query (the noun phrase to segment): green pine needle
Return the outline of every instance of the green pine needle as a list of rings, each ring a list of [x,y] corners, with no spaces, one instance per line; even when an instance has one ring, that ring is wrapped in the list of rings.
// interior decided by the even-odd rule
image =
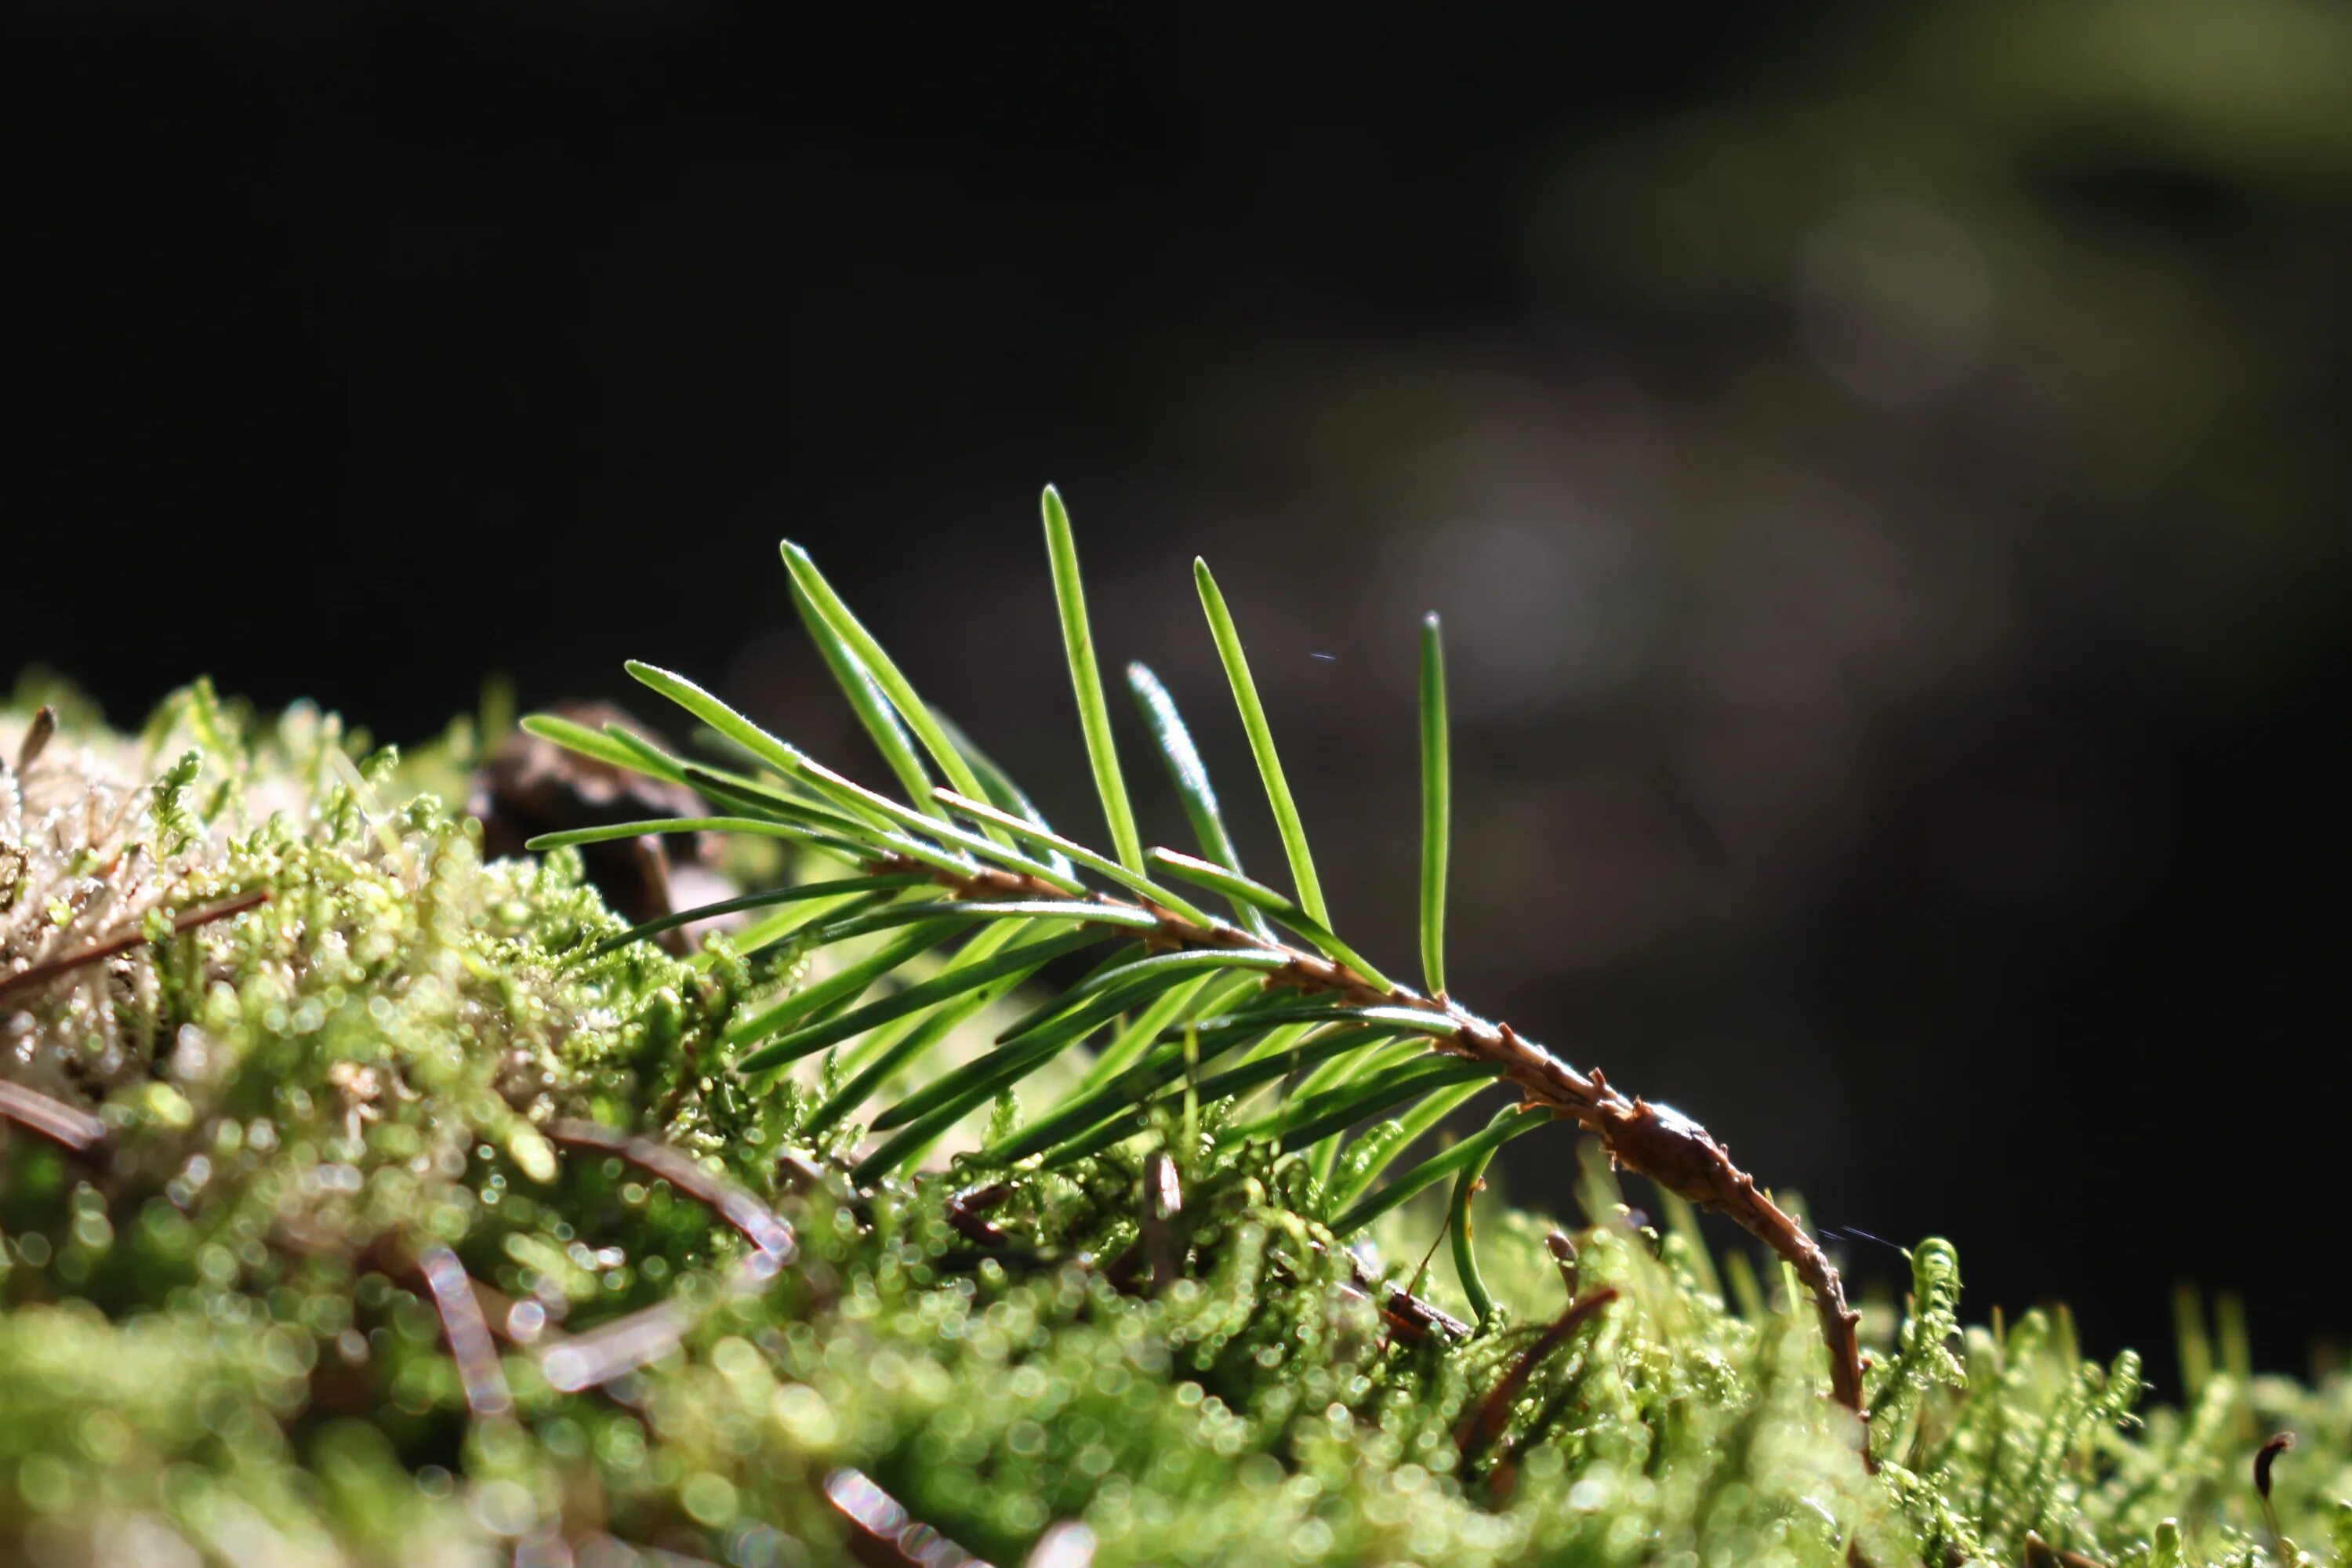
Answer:
[[[934,795],[956,814],[990,826],[1017,838],[1025,840],[1124,887],[1160,906],[1201,923],[1209,923],[1208,917],[1165,886],[1104,857],[1034,822],[943,788]]]
[[[587,757],[632,772],[654,772],[647,760],[615,736],[552,714],[536,714],[524,717],[520,727],[527,732]]]
[[[1357,1144],[1343,1154],[1340,1163],[1341,1177],[1333,1185],[1332,1206],[1344,1208],[1370,1188],[1396,1160],[1454,1110],[1487,1087],[1486,1081],[1470,1081],[1430,1094],[1394,1117],[1370,1130]]]
[[[892,659],[852,612],[801,546],[787,541],[780,545],[781,553],[796,584],[860,662],[941,771],[960,792],[976,798],[986,793],[976,772],[951,742],[940,722]]]
[[[1551,1111],[1538,1107],[1518,1106],[1507,1110],[1479,1133],[1434,1156],[1400,1176],[1377,1192],[1360,1197],[1329,1223],[1335,1236],[1350,1235],[1435,1183],[1455,1175],[1474,1163],[1489,1156],[1505,1142],[1553,1119]]]
[[[1393,1036],[1376,1026],[1352,1026],[1317,1033],[1308,1044],[1257,1054],[1234,1068],[1189,1085],[1196,1107],[1239,1100],[1252,1091],[1290,1073],[1368,1048]],[[1192,1062],[1178,1038],[1164,1057],[1155,1058],[1144,1092],[1152,1098],[1127,1109],[1096,1100],[1087,1107],[1097,1113],[1051,1140],[1014,1153],[1032,1142],[1024,1138],[1009,1146],[1004,1158],[1013,1160],[1042,1148],[1061,1143],[1053,1162],[1060,1165],[1106,1150],[1147,1129],[1154,1113],[1169,1108],[1169,1097],[1156,1092],[1182,1074]],[[1080,1138],[1071,1135],[1090,1126]]]
[[[1227,828],[1205,766],[1173,700],[1151,670],[1139,662],[1128,666],[1129,685],[1143,713],[1206,859],[1238,875],[1243,871],[1240,858]],[[1259,907],[1236,898],[1230,900],[1244,929],[1265,940],[1272,940],[1272,931]]]
[[[1101,941],[1099,933],[1080,931],[1000,952],[982,962],[953,969],[831,1020],[795,1030],[751,1054],[737,1064],[740,1071],[751,1072],[779,1066],[853,1037],[879,1025],[956,997],[992,980],[1014,973],[1032,972],[1052,958]]]
[[[845,1118],[895,1075],[907,1069],[975,1014],[1030,977],[1034,970],[1014,970],[979,985],[920,1016],[911,1016],[876,1030],[842,1061],[847,1079],[810,1117],[807,1131],[819,1136]],[[982,963],[1028,929],[1025,921],[1002,921],[982,931],[964,946],[944,969],[949,972]]]
[[[1328,928],[1329,918],[1300,817],[1286,779],[1265,712],[1231,614],[1206,562],[1195,559],[1194,573],[1199,594],[1272,809],[1297,891],[1297,904],[1316,924]]]
[[[771,1036],[831,1004],[857,996],[877,980],[948,940],[963,928],[964,921],[941,919],[916,926],[894,941],[818,982],[785,994],[765,1008],[753,1012],[730,1026],[722,1037],[730,1046]]]
[[[1493,1153],[1489,1151],[1465,1166],[1457,1175],[1449,1205],[1447,1226],[1457,1279],[1480,1328],[1487,1326],[1496,1316],[1496,1305],[1477,1258],[1474,1232],[1474,1200]]]
[[[1443,1089],[1491,1079],[1496,1070],[1488,1063],[1424,1057],[1323,1095],[1287,1102],[1264,1117],[1228,1131],[1224,1140],[1231,1144],[1253,1141],[1307,1143]]]
[[[932,780],[901,720],[869,671],[796,581],[790,584],[794,609],[854,712],[911,802],[926,803]]]
[[[868,894],[878,890],[908,889],[930,884],[930,878],[909,873],[887,875],[877,874],[809,882],[712,902],[641,922],[622,933],[596,943],[583,957],[593,960],[623,947],[679,927],[744,911],[803,901]]]
[[[1242,1000],[1258,983],[1247,973],[1221,980],[1215,974],[1203,974],[1160,994],[1103,1047],[1081,1081],[1077,1093],[1090,1092],[1118,1078],[1142,1056],[1162,1031],[1180,1019],[1221,1012]]]
[[[1076,547],[1067,514],[1056,490],[1049,485],[1044,491],[1042,502],[1047,548],[1066,657],[1094,779],[1119,863],[1139,875],[1142,872],[1142,848],[1120,770],[1089,624]]]
[[[632,678],[681,707],[763,765],[793,777],[804,760],[796,749],[783,743],[710,692],[685,677],[642,661],[629,660],[624,666]]]
[[[785,839],[861,858],[880,859],[882,856],[841,837],[782,822],[742,816],[700,816],[640,820],[539,835],[526,841],[525,848],[535,853],[596,843],[653,836],[705,832],[737,833]]]
[[[943,731],[982,780],[989,803],[1018,820],[1050,834],[1051,826],[1029,797],[992,759],[943,715],[938,718]],[[1059,849],[1049,849],[1047,858],[1058,872],[1067,876],[1075,868]]]
[[[1349,966],[1378,988],[1393,991],[1394,984],[1348,944],[1276,890],[1207,861],[1162,847],[1155,847],[1147,854],[1147,862],[1177,877],[1213,889],[1232,900],[1251,904],[1271,916],[1274,921],[1292,930],[1333,960]]]
[[[1450,746],[1444,657],[1439,616],[1433,613],[1424,617],[1421,643],[1420,677],[1420,725],[1423,786],[1423,840],[1420,934],[1424,979],[1432,996],[1444,994],[1444,952],[1450,828]]]

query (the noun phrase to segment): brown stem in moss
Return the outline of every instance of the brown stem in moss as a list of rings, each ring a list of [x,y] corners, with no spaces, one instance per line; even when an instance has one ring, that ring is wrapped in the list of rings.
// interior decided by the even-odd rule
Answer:
[[[2024,1542],[2027,1568],[2105,1568],[2105,1564],[2085,1554],[2053,1546],[2035,1532],[2028,1531]]]
[[[590,1121],[559,1119],[543,1129],[549,1140],[570,1150],[611,1154],[707,1207],[744,1237],[756,1250],[738,1262],[728,1287],[730,1293],[761,1289],[797,1254],[797,1240],[792,1226],[741,1184],[711,1171],[677,1148]],[[603,1386],[673,1350],[699,1315],[700,1308],[676,1296],[593,1330],[550,1342],[541,1360],[541,1372],[551,1386],[568,1394]]]
[[[845,1465],[827,1474],[822,1484],[823,1494],[853,1531],[845,1543],[857,1561],[875,1568],[988,1568],[987,1564],[942,1534],[916,1520],[909,1510],[862,1471]]]
[[[1000,1248],[1010,1246],[1011,1238],[984,1216],[1011,1196],[1011,1189],[1003,1184],[994,1183],[953,1194],[946,1205],[945,1216],[950,1226],[966,1240],[982,1247]]]
[[[711,1171],[674,1147],[587,1121],[558,1120],[543,1129],[552,1142],[570,1148],[592,1150],[616,1156],[712,1210],[761,1252],[787,1263],[797,1248],[793,1228],[742,1185]]]
[[[39,1091],[0,1079],[0,1119],[34,1133],[73,1153],[85,1153],[106,1139],[107,1126],[98,1118]]]
[[[505,1415],[513,1409],[513,1400],[491,1340],[491,1332],[473,1280],[450,1248],[436,1243],[423,1249],[417,1263],[436,1305],[469,1409],[478,1419]]]
[[[1600,1071],[1580,1072],[1506,1025],[1483,1020],[1447,998],[1429,999],[1403,986],[1381,987],[1353,969],[1313,952],[1259,938],[1221,921],[1204,924],[1153,904],[1092,894],[1081,900],[1152,915],[1157,925],[1140,933],[1146,944],[1170,951],[1243,949],[1280,953],[1287,962],[1267,975],[1267,984],[1332,995],[1356,1005],[1410,1009],[1431,1016],[1433,1049],[1492,1064],[1528,1101],[1575,1121],[1600,1137],[1612,1160],[1701,1208],[1724,1214],[1760,1240],[1793,1269],[1811,1295],[1825,1343],[1832,1397],[1864,1420],[1857,1313],[1848,1308],[1840,1274],[1818,1243],[1731,1161],[1726,1147],[1695,1121],[1670,1108],[1615,1090]],[[895,856],[872,865],[875,872],[924,872],[961,898],[1073,900],[1075,895],[1031,876],[989,866],[949,871]],[[938,795],[950,806],[970,803],[944,789]]]
[[[143,930],[134,929],[111,939],[33,964],[26,969],[0,978],[0,999],[16,991],[34,988],[69,972],[146,944],[150,939]],[[172,917],[172,931],[176,934],[237,915],[269,901],[270,895],[266,889],[257,889],[209,905],[189,909]]]
[[[1500,1435],[1509,1419],[1511,1408],[1540,1366],[1562,1345],[1578,1326],[1619,1295],[1613,1287],[1601,1288],[1575,1301],[1528,1347],[1457,1434],[1457,1446],[1465,1461],[1475,1458]]]

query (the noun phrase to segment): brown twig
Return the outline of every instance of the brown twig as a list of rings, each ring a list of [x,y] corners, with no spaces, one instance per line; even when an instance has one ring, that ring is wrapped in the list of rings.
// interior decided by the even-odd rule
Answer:
[[[417,1263],[434,1300],[469,1408],[478,1419],[508,1414],[513,1407],[512,1396],[491,1341],[490,1331],[470,1276],[451,1249],[438,1243],[424,1249]]]
[[[506,1310],[485,1315],[482,1299],[504,1300],[473,1279],[449,1247],[434,1243],[414,1258],[394,1239],[382,1238],[363,1254],[394,1274],[422,1278],[436,1304],[471,1411],[478,1418],[511,1411],[512,1396],[490,1340],[495,1333],[519,1343]],[[796,1244],[789,1226],[735,1184],[708,1173],[674,1149],[589,1123],[563,1121],[549,1127],[548,1135],[562,1145],[616,1154],[726,1215],[757,1248],[739,1261],[725,1295],[739,1294],[765,1286],[789,1260]],[[541,1347],[539,1369],[551,1389],[568,1394],[595,1391],[628,1402],[613,1384],[677,1347],[706,1307],[674,1297],[576,1335],[551,1337]],[[824,1479],[823,1493],[851,1527],[850,1551],[862,1563],[889,1568],[992,1568],[988,1563],[926,1524],[861,1471],[844,1467]],[[1046,1531],[1023,1568],[1087,1568],[1093,1559],[1093,1536],[1081,1524],[1067,1521]],[[306,1255],[335,1251],[332,1242],[296,1222],[280,1227],[279,1239]],[[950,1208],[962,1205],[980,1227],[1002,1238],[978,1214],[1009,1195],[998,1185],[959,1195]],[[516,1563],[531,1562],[526,1544],[517,1547]],[[0,1079],[0,1105],[12,1086]],[[697,1562],[670,1553],[663,1561]]]
[[[74,1153],[85,1153],[104,1141],[108,1131],[103,1121],[39,1091],[0,1079],[0,1119],[36,1134]]]
[[[1424,1339],[1433,1331],[1457,1342],[1469,1338],[1475,1331],[1474,1327],[1402,1287],[1387,1286],[1384,1293],[1377,1298],[1383,1317],[1392,1329],[1404,1329],[1416,1338]]]
[[[614,1384],[677,1347],[702,1310],[676,1296],[581,1334],[558,1339],[541,1355],[540,1371],[551,1387],[561,1393],[601,1392],[608,1397],[621,1397]],[[844,1466],[824,1479],[822,1493],[851,1527],[850,1550],[859,1562],[881,1568],[992,1568],[934,1529],[917,1521],[907,1508],[862,1472]],[[759,1288],[776,1276],[789,1254],[759,1249],[740,1259],[726,1294],[738,1294]],[[1091,1535],[1085,1536],[1085,1555],[1030,1560],[1082,1568],[1091,1560]]]
[[[150,940],[143,929],[135,929],[75,952],[50,958],[0,979],[0,998],[16,991],[36,987],[72,971],[143,945]],[[232,917],[270,901],[270,893],[265,889],[255,889],[213,904],[186,910],[172,917],[172,932],[181,934],[200,926]]]
[[[671,1146],[590,1121],[559,1119],[543,1129],[550,1140],[569,1149],[594,1151],[619,1158],[705,1205],[746,1237],[755,1250],[739,1262],[727,1293],[737,1294],[761,1288],[797,1254],[797,1241],[791,1226],[740,1184],[711,1171]],[[704,1309],[674,1297],[587,1331],[555,1341],[542,1352],[540,1368],[551,1385],[566,1394],[603,1387],[668,1352],[678,1344]]]
[[[280,1216],[268,1236],[269,1246],[302,1258],[336,1258],[357,1268],[373,1269],[412,1288],[422,1286],[438,1300],[438,1294],[410,1237],[400,1231],[385,1232],[354,1250],[346,1237],[331,1232],[305,1216]],[[468,1274],[465,1277],[476,1301],[476,1310],[493,1338],[520,1348],[541,1342],[545,1310],[529,1298],[519,1301]],[[530,1320],[526,1313],[539,1308],[537,1321]]]
[[[604,1387],[675,1349],[703,1310],[676,1296],[573,1336],[517,1321],[530,1300],[517,1302],[470,1277],[446,1247],[434,1243],[417,1253],[398,1232],[378,1237],[356,1252],[300,1219],[282,1219],[272,1233],[272,1241],[303,1256],[341,1255],[405,1282],[424,1284],[439,1310],[471,1403],[498,1363],[464,1324],[478,1324],[483,1333],[538,1353],[541,1376],[560,1393],[577,1393]],[[778,1255],[755,1250],[739,1260],[726,1294],[757,1289],[773,1278],[783,1265]],[[501,1373],[496,1387],[506,1389]]]
[[[1466,1340],[1475,1331],[1472,1327],[1402,1287],[1382,1282],[1353,1251],[1341,1249],[1349,1266],[1349,1276],[1343,1288],[1373,1303],[1391,1330],[1414,1343],[1423,1342],[1434,1332],[1454,1341]],[[1321,1255],[1328,1251],[1321,1243],[1309,1238],[1308,1248]]]
[[[549,1345],[540,1358],[540,1371],[551,1388],[570,1394],[604,1388],[677,1348],[699,1314],[680,1298],[673,1297],[582,1333],[569,1335]]]
[[[850,1549],[859,1561],[875,1568],[989,1568],[988,1564],[929,1526],[917,1521],[902,1503],[860,1470],[844,1465],[826,1475],[822,1490],[829,1502],[851,1528]]]
[[[1486,1448],[1507,1424],[1512,1407],[1543,1362],[1560,1347],[1578,1326],[1619,1295],[1613,1287],[1603,1287],[1577,1300],[1525,1351],[1457,1433],[1457,1446],[1465,1462]]]
[[[2026,1568],[2106,1568],[2105,1564],[2083,1553],[2053,1546],[2035,1532],[2029,1531],[2024,1540]]]
[[[1472,1334],[1472,1327],[1400,1287],[1383,1285],[1360,1273],[1341,1284],[1341,1289],[1372,1304],[1390,1331],[1402,1340],[1416,1344],[1425,1342],[1433,1332],[1456,1342]]]
[[[966,1239],[982,1247],[999,1248],[1012,1245],[1010,1236],[984,1217],[988,1212],[1001,1205],[1010,1195],[1010,1188],[1003,1183],[992,1183],[951,1195],[945,1208],[945,1216],[951,1227]]]
[[[829,1473],[821,1484],[824,1496],[851,1529],[847,1547],[855,1559],[871,1568],[991,1568],[990,1564],[936,1530],[915,1519],[910,1510],[861,1470],[845,1465]],[[1024,1560],[1023,1568],[1091,1568],[1097,1545],[1092,1532],[1081,1522],[1065,1520],[1047,1528]]]
[[[630,841],[630,851],[644,888],[645,903],[651,919],[664,919],[677,911],[670,881],[670,866],[667,851],[659,835],[646,835]],[[684,926],[672,926],[654,938],[657,945],[674,956],[686,957],[692,952],[691,941]]]
[[[614,1392],[610,1385],[677,1347],[699,1314],[698,1308],[675,1297],[583,1333],[558,1340],[541,1357],[541,1373],[559,1393]],[[859,1562],[883,1568],[992,1568],[989,1564],[928,1525],[919,1522],[903,1504],[858,1469],[844,1466],[825,1477],[821,1490],[851,1528],[850,1550]],[[719,1180],[701,1172],[703,1192],[678,1182],[667,1167],[671,1161],[691,1163],[677,1152],[643,1139],[625,1139],[592,1123],[560,1123],[548,1131],[558,1142],[616,1153],[719,1208]],[[1057,1526],[1042,1538],[1024,1568],[1086,1568],[1092,1556],[1092,1536],[1080,1526]],[[789,1226],[782,1247],[759,1249],[740,1260],[728,1294],[757,1289],[773,1278],[793,1254]],[[1006,1195],[1002,1188],[961,1195],[982,1208]],[[667,1158],[657,1161],[645,1158],[648,1149]]]
[[[541,1374],[559,1392],[576,1393],[603,1388],[674,1351],[702,1315],[719,1300],[698,1303],[676,1295],[585,1331],[553,1340],[540,1357]],[[719,1300],[751,1293],[773,1279],[787,1259],[785,1255],[757,1250],[740,1258]]]
[[[1354,1004],[1410,1010],[1429,1016],[1433,1049],[1492,1064],[1528,1100],[1597,1133],[1612,1159],[1699,1207],[1723,1213],[1763,1242],[1796,1272],[1811,1295],[1826,1346],[1832,1397],[1864,1419],[1857,1313],[1848,1308],[1839,1273],[1819,1244],[1730,1160],[1727,1149],[1698,1124],[1672,1108],[1616,1091],[1598,1069],[1581,1073],[1510,1027],[1477,1017],[1447,998],[1427,998],[1403,986],[1381,987],[1345,964],[1307,951],[1258,937],[1221,921],[1203,924],[1156,905],[1089,894],[1082,900],[1152,915],[1157,925],[1141,935],[1147,944],[1168,950],[1246,949],[1280,954],[1286,962],[1266,975],[1267,984],[1332,995]],[[876,872],[923,872],[963,897],[1070,900],[1076,896],[1031,876],[993,867],[947,871],[898,856],[873,863]],[[934,796],[958,810],[985,816],[993,809],[941,787]]]
[[[776,1155],[778,1177],[798,1190],[811,1192],[830,1190],[831,1183],[826,1167],[795,1151],[787,1149]]]
[[[710,1171],[674,1147],[587,1121],[558,1120],[543,1130],[551,1141],[569,1147],[589,1149],[616,1156],[704,1205],[744,1236],[759,1251],[788,1263],[797,1247],[793,1227],[740,1184]]]

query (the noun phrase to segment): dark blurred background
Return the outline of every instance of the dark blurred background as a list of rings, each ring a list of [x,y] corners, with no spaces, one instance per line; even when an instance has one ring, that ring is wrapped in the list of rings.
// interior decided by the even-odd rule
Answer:
[[[5,53],[8,436],[0,668],[42,660],[78,675],[122,720],[199,669],[269,704],[310,695],[394,738],[429,735],[504,669],[527,702],[626,691],[625,655],[688,669],[817,750],[872,768],[790,618],[775,541],[804,541],[907,667],[1066,824],[1097,831],[1050,616],[1035,491],[1055,479],[1076,515],[1107,656],[1154,662],[1190,710],[1258,867],[1278,865],[1185,570],[1205,552],[1233,597],[1343,926],[1409,969],[1414,878],[1413,616],[1448,616],[1458,718],[1454,989],[1570,1056],[1694,1112],[1829,1224],[1958,1241],[1975,1310],[2070,1298],[2092,1350],[2141,1342],[2163,1376],[2176,1278],[2248,1293],[2262,1360],[2288,1369],[2347,1321],[2344,733],[2352,313],[2352,9],[2269,1],[1722,10],[1565,7],[1507,24],[1265,14],[1234,25],[1117,14],[877,18],[856,38],[769,13],[608,2],[531,10],[19,6]],[[1528,1140],[1508,1173],[1523,1195],[1565,1184],[1565,1146]],[[1182,837],[1132,727],[1124,738],[1158,837]]]

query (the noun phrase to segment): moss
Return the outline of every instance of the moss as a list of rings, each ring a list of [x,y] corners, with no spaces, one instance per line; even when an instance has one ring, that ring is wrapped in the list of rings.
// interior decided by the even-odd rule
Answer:
[[[464,731],[402,759],[306,710],[265,722],[193,688],[133,740],[78,715],[0,800],[2,973],[116,940],[119,952],[0,994],[9,1080],[104,1128],[86,1149],[13,1125],[0,1134],[0,1556],[40,1564],[519,1561],[631,1561],[621,1543],[736,1564],[842,1562],[861,1476],[926,1525],[994,1562],[1018,1562],[1055,1524],[1083,1522],[1097,1563],[1780,1563],[2024,1562],[2027,1536],[2110,1563],[2278,1562],[2248,1476],[2254,1449],[2274,1429],[2302,1436],[2278,1467],[2278,1525],[2312,1551],[2341,1542],[2352,1459],[2352,1385],[2253,1377],[2232,1343],[2209,1348],[2186,1409],[2141,1409],[2137,1360],[2084,1361],[2063,1315],[1960,1329],[1958,1259],[1940,1242],[1916,1248],[1908,1317],[1874,1311],[1872,1472],[1854,1421],[1827,1400],[1815,1321],[1773,1268],[1761,1289],[1747,1253],[1713,1256],[1675,1204],[1648,1229],[1596,1168],[1572,1233],[1576,1294],[1615,1293],[1565,1335],[1545,1335],[1570,1300],[1545,1219],[1483,1200],[1477,1234],[1493,1317],[1462,1341],[1394,1322],[1354,1283],[1360,1264],[1292,1202],[1302,1162],[1165,1124],[1177,1215],[1148,1221],[1139,1142],[1045,1172],[994,1173],[984,1215],[951,1163],[863,1193],[840,1174],[861,1128],[810,1129],[810,1080],[712,1073],[716,1040],[737,1013],[812,976],[787,936],[745,953],[721,936],[687,960],[642,942],[583,959],[622,928],[569,852],[484,865],[476,825],[451,811],[475,748]],[[792,1261],[746,1274],[747,1246],[695,1190],[562,1132],[581,1120],[659,1140],[738,1183],[796,1227]],[[473,1389],[424,1260],[444,1249],[478,1285],[504,1394]],[[619,1320],[663,1330],[647,1364],[572,1393],[547,1350]],[[1433,1190],[1374,1232],[1401,1280],[1434,1241],[1446,1194]],[[259,890],[267,904],[176,931],[173,913]],[[1447,1268],[1422,1293],[1465,1310]]]

